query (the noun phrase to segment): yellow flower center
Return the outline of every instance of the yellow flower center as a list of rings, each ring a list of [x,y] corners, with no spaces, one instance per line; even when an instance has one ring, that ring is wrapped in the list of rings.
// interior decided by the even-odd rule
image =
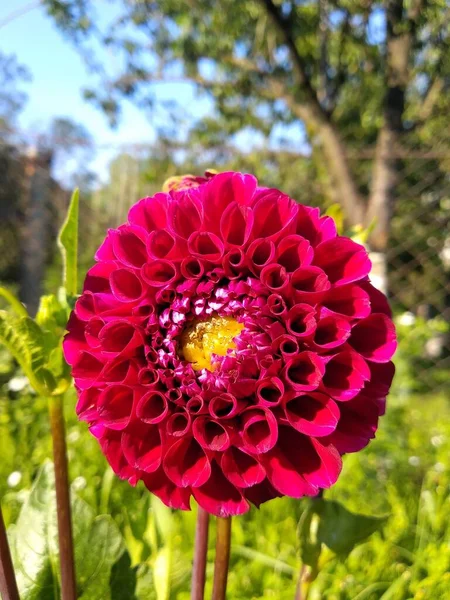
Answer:
[[[200,370],[205,368],[213,372],[217,366],[212,363],[212,355],[226,356],[228,349],[235,349],[236,346],[233,340],[242,330],[244,326],[233,318],[226,316],[224,317],[216,315],[211,317],[205,321],[197,320],[193,321],[190,325],[183,333],[181,337],[181,346],[184,359],[193,364],[193,369]]]

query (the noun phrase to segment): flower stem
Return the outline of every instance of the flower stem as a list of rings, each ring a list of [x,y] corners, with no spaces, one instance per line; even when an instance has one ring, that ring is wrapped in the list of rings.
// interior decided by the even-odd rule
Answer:
[[[191,600],[203,600],[206,575],[207,552],[208,544],[209,514],[199,506],[198,508],[195,538],[195,545],[193,567],[191,593]]]
[[[61,600],[76,600],[76,588],[74,555],[69,484],[67,454],[63,408],[63,396],[49,398],[49,407],[53,448],[58,526],[58,532],[60,556],[61,588]]]
[[[9,547],[1,507],[0,505],[0,597],[4,600],[19,600],[19,595],[16,581]]]
[[[231,531],[231,517],[223,518],[217,516],[216,550],[214,577],[213,587],[212,600],[225,600],[227,583],[230,553]]]
[[[309,584],[307,580],[308,570],[306,565],[302,565],[299,575],[297,583],[295,596],[295,600],[308,600]]]

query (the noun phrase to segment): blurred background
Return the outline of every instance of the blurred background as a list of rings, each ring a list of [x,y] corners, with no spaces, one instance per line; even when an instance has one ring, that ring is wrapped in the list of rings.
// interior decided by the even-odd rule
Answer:
[[[36,310],[40,294],[58,289],[61,267],[54,243],[74,186],[81,190],[80,243],[81,275],[86,271],[107,228],[124,222],[129,207],[139,198],[157,192],[169,176],[229,169],[253,172],[264,185],[278,187],[303,204],[318,206],[336,218],[343,231],[364,237],[374,264],[373,280],[391,299],[400,342],[396,360],[397,373],[387,412],[376,440],[358,456],[347,456],[341,481],[326,495],[366,514],[390,516],[383,530],[344,558],[329,557],[311,591],[311,599],[450,599],[450,226],[450,50],[450,9],[446,0],[342,0],[239,0],[40,0],[2,0],[0,7],[0,284],[19,294],[32,312]],[[71,476],[76,493],[95,514],[108,512],[113,518],[130,576],[100,592],[87,591],[82,598],[187,598],[194,516],[163,514],[148,494],[113,479],[94,441],[74,417],[74,396],[67,395]],[[236,520],[229,598],[293,598],[299,565],[295,528],[303,503],[283,499]],[[52,450],[45,401],[35,397],[12,359],[0,347],[0,495],[7,522],[14,523],[38,471]],[[170,586],[155,592],[154,579],[167,539],[152,533],[163,529],[170,521],[170,548],[178,559],[166,565]],[[41,595],[32,598],[52,598],[51,573]],[[114,583],[115,563],[110,565],[107,580]]]

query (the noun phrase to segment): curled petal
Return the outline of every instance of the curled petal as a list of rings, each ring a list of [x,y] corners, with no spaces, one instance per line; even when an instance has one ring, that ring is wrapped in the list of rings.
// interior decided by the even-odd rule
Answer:
[[[314,253],[313,249],[308,241],[304,238],[295,234],[283,238],[278,245],[276,255],[276,261],[284,267],[289,274],[293,272],[302,266],[306,266],[310,265],[313,259]]]
[[[174,484],[181,487],[199,487],[205,484],[211,476],[211,464],[207,456],[202,448],[194,438],[183,438],[172,444],[165,453],[163,464],[165,473]]]
[[[289,311],[287,315],[287,328],[290,334],[297,338],[307,338],[313,335],[317,326],[315,316],[315,309],[309,305],[300,303],[293,306]]]
[[[352,284],[334,288],[327,293],[321,302],[323,308],[322,312],[327,311],[348,317],[358,319],[363,318],[369,315],[371,310],[371,303],[369,294],[361,287],[363,283],[356,285]]]
[[[389,362],[395,352],[397,345],[395,327],[393,323],[385,314],[376,313],[358,322],[352,330],[349,342],[351,346],[365,358],[374,362]]]
[[[128,429],[122,433],[121,446],[123,452],[126,459],[131,466],[144,472],[151,473],[155,471],[160,467],[162,458],[162,440],[159,428],[156,426],[144,426],[140,425]]]
[[[162,468],[160,468],[155,472],[150,474],[146,474],[143,478],[144,483],[148,490],[158,496],[166,506],[175,509],[190,510],[190,504],[191,492],[189,488],[182,488],[178,487],[167,477]]]
[[[325,362],[316,354],[309,351],[304,351],[294,358],[288,361],[283,372],[285,379],[290,388],[298,392],[305,391],[312,391],[318,388],[325,373]]]
[[[246,244],[252,231],[253,225],[253,213],[252,209],[237,202],[232,202],[227,207],[223,213],[220,220],[220,230],[221,236],[224,242],[230,245],[240,247]]]
[[[235,447],[230,447],[222,456],[220,464],[222,470],[224,474],[231,483],[238,488],[247,488],[260,483],[265,479],[266,475],[264,467],[253,457]]]
[[[202,232],[196,231],[190,236],[188,242],[188,249],[191,254],[202,259],[211,261],[212,262],[217,262],[222,259],[224,252],[224,245],[218,236],[210,232]]]
[[[319,320],[314,335],[313,342],[316,349],[327,350],[335,348],[344,344],[350,336],[351,332],[351,326],[347,319],[339,317],[329,316]]]
[[[317,267],[311,266],[309,267],[301,267],[292,274],[291,283],[292,290],[295,301],[298,302],[314,303],[318,302],[324,297],[326,292],[331,286],[327,276],[323,270]]]
[[[323,386],[325,391],[336,400],[344,401],[349,400],[357,395],[364,386],[365,382],[369,380],[370,376],[370,371],[368,366],[364,359],[355,351],[345,350],[333,356],[326,366],[326,370],[323,379]]]
[[[99,395],[98,404],[98,413],[103,424],[107,427],[117,430],[123,430],[131,420],[134,399],[132,387],[121,385],[112,385],[103,390]]]
[[[242,414],[242,427],[241,432],[242,442],[242,446],[245,451],[256,454],[264,453],[270,450],[276,444],[278,437],[278,426],[276,418],[273,413],[269,410],[261,408],[249,408]]]
[[[291,394],[284,405],[284,409],[287,419],[294,429],[306,435],[317,437],[329,435],[336,429],[339,419],[340,413],[337,404],[325,394],[318,392],[312,392],[304,395]]]
[[[165,419],[169,413],[169,408],[166,396],[161,392],[151,390],[142,396],[137,403],[136,412],[136,416],[145,423],[150,424],[155,424],[159,423]]]
[[[276,264],[271,264],[273,265],[268,265],[262,269],[261,274],[261,282],[272,292],[279,293],[287,289],[289,282],[289,277],[284,267],[280,265]]]
[[[110,283],[113,296],[118,300],[122,302],[132,302],[140,299],[144,291],[141,281],[133,271],[123,268],[124,269],[119,269],[111,273],[110,279]]]
[[[257,388],[257,397],[260,405],[262,406],[273,407],[279,405],[283,397],[285,389],[282,380],[277,377],[269,377],[260,381]]]
[[[166,260],[156,260],[152,262],[147,263],[143,266],[141,271],[143,279],[150,285],[156,288],[169,285],[176,281],[178,274],[176,266],[173,262]]]
[[[315,250],[314,264],[323,269],[327,275],[331,283],[342,285],[363,279],[367,276],[371,268],[371,262],[368,256],[367,252],[363,246],[345,237],[338,237],[319,244]]]
[[[130,224],[141,227],[147,231],[150,232],[156,229],[162,229],[166,227],[167,221],[166,216],[170,197],[168,194],[158,193],[155,196],[143,199],[134,205],[130,210],[128,214],[128,220]]]
[[[213,462],[211,476],[204,485],[196,487],[192,490],[195,499],[201,507],[209,513],[223,518],[243,514],[249,510],[249,505],[238,489],[226,478],[217,464]]]
[[[276,252],[275,244],[270,239],[255,239],[250,245],[247,251],[247,258],[250,270],[256,275],[258,275],[264,267],[273,263]]]
[[[168,420],[166,426],[166,430],[169,435],[182,438],[186,436],[191,430],[192,420],[191,416],[187,410],[183,409],[183,411],[172,414]]]
[[[205,415],[204,417],[197,417],[193,423],[193,434],[198,443],[203,447],[212,451],[222,452],[230,447],[231,442],[229,433],[224,425],[217,421],[215,421]]]
[[[112,248],[116,258],[124,265],[131,268],[139,268],[147,261],[147,254],[145,240],[146,233],[141,228],[124,226],[116,230],[111,230],[111,234]]]

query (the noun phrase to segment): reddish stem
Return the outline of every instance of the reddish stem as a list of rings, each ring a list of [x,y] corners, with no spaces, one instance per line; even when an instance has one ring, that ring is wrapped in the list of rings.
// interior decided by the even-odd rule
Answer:
[[[19,595],[16,581],[8,542],[1,507],[0,505],[0,597],[4,600],[19,600]]]
[[[212,600],[225,600],[227,583],[230,553],[231,535],[231,517],[225,518],[217,517],[216,550],[214,577],[213,587]]]
[[[73,541],[69,484],[67,454],[65,434],[65,425],[63,411],[63,398],[59,396],[50,399],[49,407],[53,447],[57,508],[58,530],[60,557],[61,587],[61,600],[77,600]]]
[[[195,543],[191,592],[191,600],[203,600],[206,575],[207,554],[208,544],[209,515],[206,511],[199,507],[198,508],[195,538]]]

